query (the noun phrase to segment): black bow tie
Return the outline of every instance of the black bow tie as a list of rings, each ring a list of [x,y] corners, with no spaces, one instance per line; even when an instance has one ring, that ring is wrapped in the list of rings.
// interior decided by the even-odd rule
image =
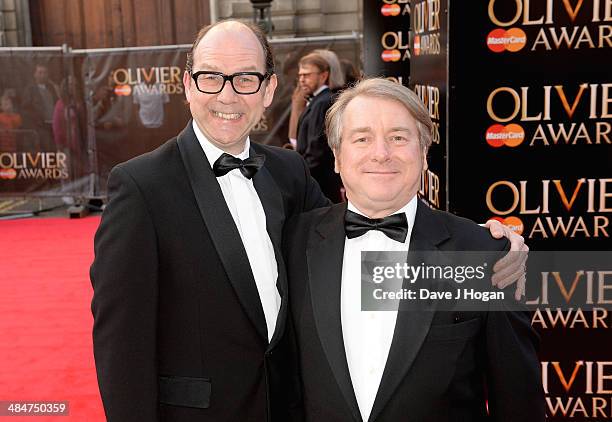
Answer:
[[[346,236],[350,239],[361,236],[371,230],[378,230],[385,234],[389,238],[398,242],[404,243],[406,239],[408,231],[408,225],[405,213],[394,214],[390,216],[378,219],[371,219],[357,213],[347,210],[345,216],[345,228]]]
[[[232,156],[224,152],[215,162],[213,166],[213,171],[216,177],[220,177],[237,168],[238,168],[245,178],[251,179],[260,168],[262,167],[265,160],[265,156],[261,154],[256,154],[244,160]]]

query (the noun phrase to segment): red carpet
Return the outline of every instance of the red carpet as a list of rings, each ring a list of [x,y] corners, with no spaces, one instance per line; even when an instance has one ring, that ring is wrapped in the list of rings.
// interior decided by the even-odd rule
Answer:
[[[83,219],[53,218],[0,221],[0,400],[41,401],[69,401],[70,416],[8,417],[0,416],[1,420],[65,421],[69,420],[94,422],[105,420],[98,389],[93,358],[91,332],[93,319],[90,310],[92,291],[88,272],[93,256],[93,235],[99,223],[98,216]]]

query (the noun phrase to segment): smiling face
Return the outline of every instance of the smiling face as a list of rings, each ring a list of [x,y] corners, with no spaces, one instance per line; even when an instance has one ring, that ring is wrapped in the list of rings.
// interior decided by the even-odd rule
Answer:
[[[243,151],[246,139],[250,131],[260,120],[265,108],[271,104],[277,83],[276,76],[272,75],[269,80],[262,83],[259,92],[249,95],[236,94],[228,80],[222,91],[216,94],[206,94],[197,90],[196,85],[189,73],[185,72],[183,79],[187,100],[190,105],[191,114],[199,128],[211,143],[226,152],[236,155]],[[244,71],[254,71],[265,75],[265,62],[263,48],[251,30],[238,22],[226,22],[213,27],[201,40],[193,52],[193,73],[200,71],[217,71],[228,75]]]
[[[349,102],[342,116],[341,142],[339,148],[334,151],[336,172],[339,172],[345,187],[347,198],[362,212],[373,219],[390,215],[404,206],[416,195],[419,187],[421,172],[427,168],[426,153],[420,143],[416,121],[405,106],[395,100],[366,96],[357,96]]]

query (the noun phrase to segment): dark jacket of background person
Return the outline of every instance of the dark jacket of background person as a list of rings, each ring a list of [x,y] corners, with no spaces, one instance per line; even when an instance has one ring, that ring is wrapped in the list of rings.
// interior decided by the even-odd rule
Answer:
[[[25,114],[26,113],[29,120],[29,125],[35,126],[39,126],[48,121],[45,110],[42,97],[39,86],[35,83],[27,86],[23,92],[21,106]],[[59,98],[57,86],[49,81],[43,84],[51,96],[53,104],[55,104]]]
[[[340,194],[341,182],[340,178],[334,171],[334,156],[328,144],[327,137],[325,133],[325,114],[332,104],[334,98],[329,88],[326,88],[312,99],[300,117],[298,124],[297,137],[297,152],[303,156],[310,170],[311,174],[319,184],[324,194],[333,202],[340,202],[341,199]]]

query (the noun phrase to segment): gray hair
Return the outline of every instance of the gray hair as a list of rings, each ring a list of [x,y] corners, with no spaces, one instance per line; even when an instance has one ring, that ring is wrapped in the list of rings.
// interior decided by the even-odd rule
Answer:
[[[433,124],[427,110],[417,95],[407,87],[383,78],[371,78],[360,81],[353,87],[347,89],[342,92],[328,111],[326,115],[325,123],[329,146],[333,150],[338,150],[340,146],[342,133],[342,120],[344,112],[350,101],[359,96],[364,96],[394,100],[405,106],[408,111],[416,121],[416,125],[419,133],[419,141],[423,151],[427,151],[433,140]]]
[[[311,53],[315,53],[319,55],[328,63],[330,72],[328,79],[328,85],[330,89],[342,88],[345,84],[345,77],[340,62],[336,53],[328,49],[316,49]]]

